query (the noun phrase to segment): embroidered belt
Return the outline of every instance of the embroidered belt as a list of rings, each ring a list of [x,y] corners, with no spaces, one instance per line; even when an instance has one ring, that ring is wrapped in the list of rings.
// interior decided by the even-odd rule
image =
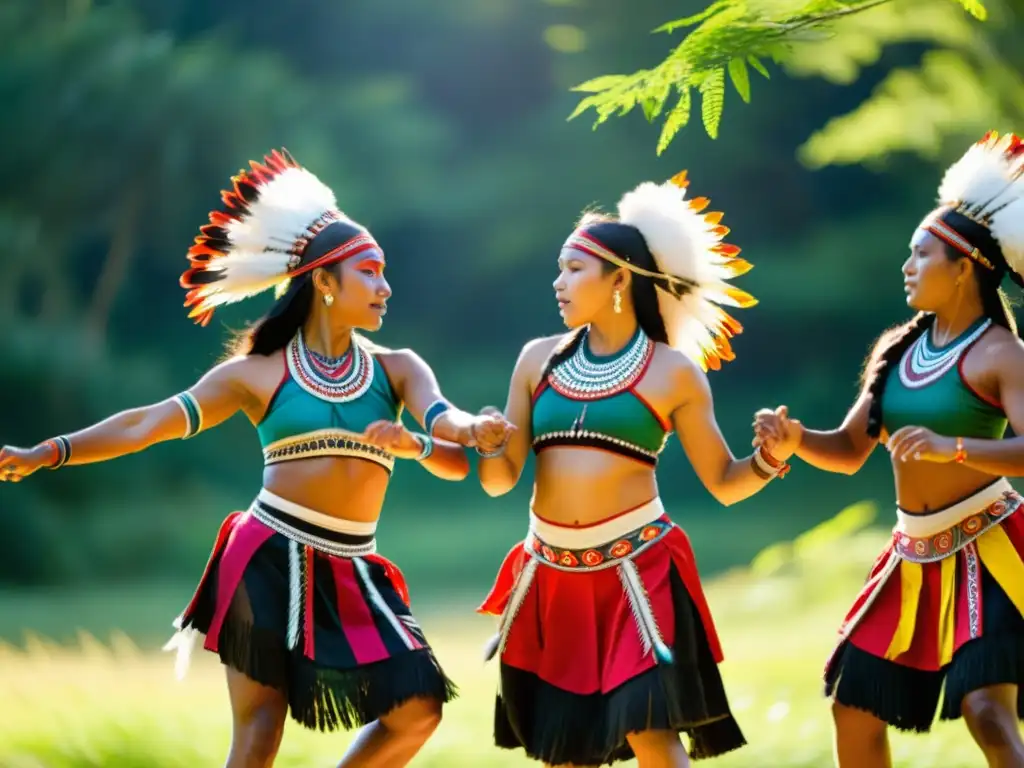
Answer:
[[[916,563],[926,563],[941,560],[954,554],[1018,510],[1024,503],[1024,499],[1013,488],[1002,491],[1000,497],[981,508],[967,512],[965,517],[935,533],[916,536],[899,524],[893,531],[894,547],[901,558]]]
[[[674,523],[667,519],[660,519],[651,522],[603,546],[583,549],[570,549],[554,547],[542,541],[533,531],[524,545],[530,554],[547,565],[562,570],[572,571],[585,570],[598,570],[614,566],[624,559],[631,559],[659,540],[674,527]]]
[[[530,556],[515,583],[499,622],[498,633],[491,643],[486,654],[487,660],[504,651],[513,622],[535,579],[538,568],[542,566],[583,574],[614,567],[618,570],[624,593],[633,614],[644,652],[654,654],[657,663],[672,663],[673,652],[664,641],[652,609],[648,594],[633,559],[657,542],[676,526],[665,516],[660,500],[656,499],[617,521],[601,524],[598,528],[609,528],[632,516],[647,517],[648,522],[613,539],[607,544],[582,549],[556,548],[544,542],[532,530],[523,547]],[[652,520],[649,516],[660,512],[662,516]]]
[[[341,429],[325,429],[278,440],[263,449],[264,461],[265,465],[308,458],[327,457],[359,458],[369,460],[383,467],[389,472],[393,471],[395,460],[394,455],[378,446],[365,443],[359,434]]]

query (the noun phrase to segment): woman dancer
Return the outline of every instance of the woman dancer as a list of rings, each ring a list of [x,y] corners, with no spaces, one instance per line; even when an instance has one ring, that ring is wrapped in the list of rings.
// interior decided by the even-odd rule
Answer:
[[[723,657],[686,534],[669,519],[659,499],[654,467],[670,432],[676,432],[699,479],[726,506],[752,495],[786,471],[791,448],[784,444],[735,460],[716,423],[706,371],[734,358],[728,339],[742,328],[712,301],[746,308],[754,299],[723,281],[750,269],[734,246],[722,244],[721,213],[700,214],[708,200],[685,200],[685,173],[662,185],[644,183],[621,199],[617,218],[586,214],[561,250],[554,290],[569,335],[533,340],[524,347],[512,376],[505,414],[516,429],[504,449],[484,454],[478,470],[484,490],[494,497],[509,492],[519,480],[530,446],[538,456],[528,538],[509,553],[480,612],[501,616],[494,650],[500,655],[500,690],[496,703],[495,740],[501,748],[523,748],[527,755],[550,765],[596,765],[637,756],[640,766],[686,766],[689,760],[677,734],[688,732],[692,758],[708,757],[741,747],[746,741],[731,714],[717,665]]]
[[[192,640],[204,633],[206,647],[224,662],[234,721],[228,768],[272,765],[288,712],[306,728],[328,730],[366,724],[341,766],[402,766],[418,751],[439,722],[442,706],[456,695],[409,608],[409,596],[400,570],[376,552],[374,534],[395,459],[412,459],[440,478],[461,481],[469,471],[463,445],[494,449],[505,436],[501,419],[471,416],[447,404],[429,367],[413,351],[386,351],[353,332],[379,329],[391,291],[384,277],[384,254],[369,232],[339,211],[332,191],[286,154],[276,151],[239,174],[189,252],[191,267],[181,278],[192,317],[205,326],[217,307],[276,287],[279,298],[268,315],[238,339],[235,356],[213,368],[190,389],[160,403],[119,413],[92,427],[24,449],[5,447],[0,455],[0,479],[18,481],[38,470],[109,460],[171,439],[190,438],[242,411],[257,428],[265,463],[262,489],[247,511],[231,514],[223,524],[194,597],[176,623],[180,631],[169,644],[186,656]],[[427,432],[412,434],[398,421],[405,407]]]
[[[1024,668],[1024,513],[1018,512],[1023,501],[1005,477],[1024,475],[1024,437],[1004,438],[1008,420],[1016,435],[1024,434],[1024,349],[1000,285],[1005,276],[1024,286],[1024,144],[1017,136],[989,133],[948,170],[939,190],[940,205],[918,226],[902,269],[908,304],[919,314],[881,337],[870,357],[861,394],[840,428],[824,432],[805,429],[782,408],[757,414],[755,445],[778,437],[799,441],[797,456],[823,470],[854,474],[880,440],[891,453],[899,508],[892,541],[882,552],[840,630],[840,641],[826,668],[826,693],[833,697],[837,761],[844,768],[891,766],[886,727],[922,732],[930,730],[942,694],[941,720],[963,719],[991,766],[1024,766],[1024,748],[1018,728]]]

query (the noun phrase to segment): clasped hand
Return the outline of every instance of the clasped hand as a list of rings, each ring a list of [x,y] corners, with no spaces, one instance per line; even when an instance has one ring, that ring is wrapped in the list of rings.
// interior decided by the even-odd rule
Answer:
[[[803,433],[803,426],[800,421],[789,417],[787,406],[781,405],[774,410],[768,409],[762,409],[756,412],[752,426],[755,435],[751,445],[757,448],[762,447],[774,458],[783,462],[794,454],[802,441]]]

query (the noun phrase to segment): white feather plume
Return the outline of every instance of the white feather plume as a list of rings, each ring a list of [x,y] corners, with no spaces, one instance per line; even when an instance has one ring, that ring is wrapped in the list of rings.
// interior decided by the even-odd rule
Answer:
[[[660,185],[647,181],[624,195],[618,206],[619,221],[638,228],[655,259],[658,272],[681,279],[689,287],[678,297],[658,286],[657,291],[660,312],[665,323],[670,344],[707,368],[720,368],[720,360],[730,360],[734,357],[727,339],[742,330],[742,326],[717,305],[748,308],[757,302],[753,297],[729,284],[727,280],[749,270],[752,265],[735,257],[740,249],[722,243],[722,236],[729,230],[719,225],[721,214],[700,214],[709,201],[702,198],[686,200],[685,174],[681,174],[673,180]]]
[[[955,207],[974,220],[987,224],[1000,247],[1009,267],[1019,275],[1024,275],[1024,145],[1019,137],[1009,134],[1000,137],[997,133],[991,132],[973,146],[947,170],[939,188],[939,199],[941,204]]]
[[[211,214],[211,224],[220,234],[212,236],[205,229],[190,252],[193,268],[182,277],[182,285],[190,289],[186,305],[193,307],[189,316],[207,322],[214,308],[246,299],[269,289],[285,287],[289,278],[289,269],[295,266],[296,246],[302,237],[310,237],[310,227],[327,215],[334,220],[350,221],[337,211],[335,194],[311,172],[299,166],[287,155],[275,151],[266,157],[264,164],[252,163],[252,172],[244,172],[234,178],[236,188],[224,193],[226,208]],[[238,189],[241,184],[255,189],[248,202]],[[217,278],[209,281],[195,279],[191,276],[200,271]]]

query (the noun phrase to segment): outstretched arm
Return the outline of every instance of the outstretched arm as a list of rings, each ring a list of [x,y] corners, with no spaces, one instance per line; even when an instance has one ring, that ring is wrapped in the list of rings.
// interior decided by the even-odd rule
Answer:
[[[521,476],[532,440],[531,416],[534,377],[539,373],[555,342],[550,339],[539,339],[525,345],[516,363],[511,380],[504,413],[506,419],[514,429],[502,453],[489,457],[484,456],[478,463],[478,471],[481,484],[486,493],[493,497],[504,495],[513,489]]]
[[[685,452],[698,477],[712,495],[722,504],[728,506],[752,496],[763,488],[777,475],[782,462],[792,454],[793,446],[780,443],[773,448],[774,457],[759,449],[745,459],[735,459],[721,432],[715,416],[712,394],[706,375],[695,364],[689,363],[681,367],[678,392],[684,392],[684,402],[672,414],[673,425]]]
[[[870,406],[870,395],[865,391],[854,404],[841,425],[834,430],[822,431],[806,429],[796,420],[783,420],[778,414],[768,410],[759,411],[755,418],[755,430],[758,436],[752,443],[757,447],[767,440],[772,440],[782,429],[796,429],[800,435],[795,454],[810,465],[825,471],[853,475],[862,467],[878,442],[878,438],[871,437],[866,433]]]
[[[43,467],[86,464],[105,461],[141,451],[157,443],[175,439],[189,438],[226,420],[241,408],[247,391],[241,380],[240,369],[246,358],[237,358],[225,362],[212,369],[188,390],[158,403],[123,411],[87,428],[43,442],[30,449],[4,447],[0,453],[0,479],[17,481]]]

